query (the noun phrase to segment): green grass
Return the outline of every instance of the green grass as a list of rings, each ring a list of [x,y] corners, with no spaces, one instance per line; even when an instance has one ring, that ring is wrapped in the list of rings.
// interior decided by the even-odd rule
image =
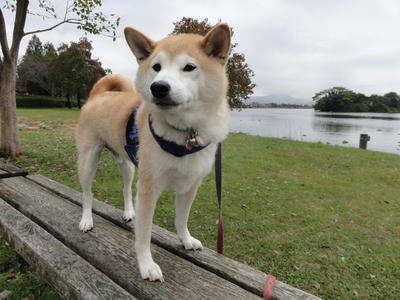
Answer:
[[[394,299],[400,295],[400,187],[400,156],[396,155],[327,145],[251,136],[243,134],[231,134],[223,144],[223,198],[225,245],[225,255],[276,276],[279,280],[327,299]],[[76,171],[76,154],[73,137],[79,111],[63,109],[20,109],[18,112],[20,123],[28,126],[21,127],[21,137],[27,159],[19,162],[10,161],[34,173],[42,174],[80,191]],[[193,235],[201,240],[206,247],[216,249],[216,231],[217,209],[214,175],[210,174],[203,182],[192,208],[189,227]],[[93,189],[97,198],[119,208],[123,208],[122,189],[122,180],[112,156],[105,150],[100,163]],[[174,194],[166,191],[158,201],[154,222],[174,232]],[[0,247],[0,262],[11,252]]]
[[[16,255],[13,250],[4,240],[0,239],[0,292],[4,290],[12,291],[12,295],[6,299],[14,299],[16,300],[24,298],[29,299],[47,299],[52,300],[61,299],[57,293],[49,287],[49,285],[38,275],[28,270],[20,270],[17,267]]]

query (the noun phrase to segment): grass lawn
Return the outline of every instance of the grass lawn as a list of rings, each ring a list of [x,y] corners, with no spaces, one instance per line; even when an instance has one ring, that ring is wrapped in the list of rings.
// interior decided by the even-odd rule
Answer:
[[[223,144],[223,198],[225,245],[225,255],[274,275],[282,281],[326,299],[393,299],[400,296],[400,156],[396,155],[321,144],[251,136],[243,134],[231,134]],[[76,155],[74,143],[74,128],[79,114],[79,110],[55,109],[19,109],[20,130],[23,147],[27,157],[26,161],[10,162],[28,170],[30,174],[39,173],[80,191],[76,169]],[[201,240],[206,247],[216,249],[216,221],[218,217],[214,175],[210,174],[203,182],[192,208],[189,226],[193,235]],[[122,179],[110,153],[104,151],[93,188],[95,197],[119,208],[123,208],[122,189]],[[174,194],[166,191],[159,200],[154,221],[158,225],[174,232]],[[13,261],[13,252],[0,242],[0,266],[4,266]],[[12,288],[6,272],[0,275],[0,290]],[[44,287],[40,279],[37,284],[39,289]]]

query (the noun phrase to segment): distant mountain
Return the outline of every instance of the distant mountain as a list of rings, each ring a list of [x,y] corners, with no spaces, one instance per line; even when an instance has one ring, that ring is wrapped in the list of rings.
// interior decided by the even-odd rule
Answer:
[[[270,94],[272,95],[264,96],[253,96],[246,102],[249,104],[253,102],[256,102],[262,104],[274,103],[279,104],[287,104],[308,105],[312,105],[314,104],[312,100],[302,99],[296,98],[289,95],[281,94]]]

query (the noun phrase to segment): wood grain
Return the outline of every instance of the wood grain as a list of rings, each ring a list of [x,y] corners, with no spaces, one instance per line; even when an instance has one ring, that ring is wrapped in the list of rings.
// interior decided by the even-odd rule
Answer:
[[[227,280],[257,295],[262,296],[267,274],[249,266],[233,260],[221,255],[210,249],[204,247],[203,251],[186,251],[182,246],[176,234],[175,234],[153,224],[152,237],[152,242],[157,245],[205,269],[210,271]],[[81,193],[75,190],[41,175],[29,175],[27,178],[76,204],[81,205]],[[122,211],[111,206],[94,198],[93,207],[94,212],[117,225],[128,230],[132,231],[134,222],[126,223],[122,220]],[[273,299],[305,299],[316,300],[320,298],[277,280],[273,295]]]
[[[113,281],[60,242],[42,228],[23,215],[0,198],[0,233],[10,244],[29,264],[32,267],[48,280],[48,281],[61,295],[67,299],[137,299],[126,291],[113,282]]]
[[[0,180],[0,196],[38,224],[109,277],[115,282],[133,295],[140,299],[259,299],[259,297],[240,287],[153,244],[152,251],[155,260],[160,266],[164,272],[165,283],[145,281],[141,279],[136,264],[136,257],[133,250],[133,233],[120,227],[94,214],[94,230],[86,234],[79,232],[78,225],[81,214],[81,208],[24,177],[14,177]]]

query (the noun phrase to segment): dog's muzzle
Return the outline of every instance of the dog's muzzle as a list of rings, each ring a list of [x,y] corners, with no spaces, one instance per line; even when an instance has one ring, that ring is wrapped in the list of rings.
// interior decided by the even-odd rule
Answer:
[[[169,97],[169,93],[171,88],[168,82],[160,80],[161,81],[156,81],[151,84],[150,89],[152,93],[153,97],[153,102],[158,106],[162,108],[168,108],[179,105],[175,102]]]

